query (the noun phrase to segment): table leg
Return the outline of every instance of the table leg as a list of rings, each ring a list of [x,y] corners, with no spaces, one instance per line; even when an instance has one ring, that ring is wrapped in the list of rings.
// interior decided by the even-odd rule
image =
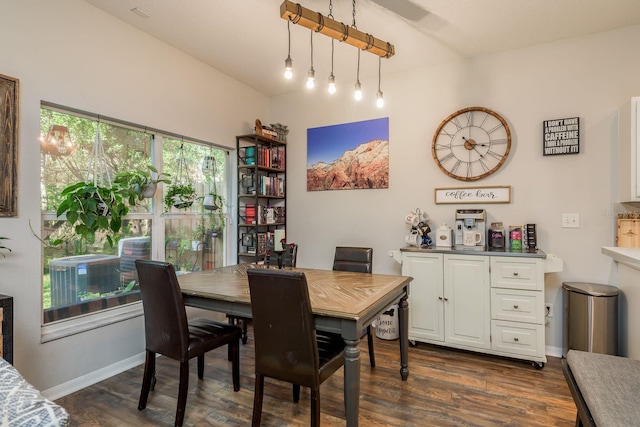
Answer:
[[[344,352],[344,390],[345,410],[348,427],[358,427],[359,409],[360,379],[360,351],[358,345],[360,340],[349,340],[345,339],[346,346]]]
[[[408,365],[408,306],[407,295],[399,301],[399,317],[400,339],[401,366],[400,373],[403,381],[407,380],[409,374]]]

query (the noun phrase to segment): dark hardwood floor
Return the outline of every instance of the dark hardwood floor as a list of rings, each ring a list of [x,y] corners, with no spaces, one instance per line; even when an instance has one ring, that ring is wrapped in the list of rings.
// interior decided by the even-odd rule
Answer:
[[[576,410],[562,373],[560,359],[551,357],[543,370],[537,370],[528,362],[484,355],[423,344],[409,348],[409,379],[404,383],[399,374],[399,342],[376,339],[376,369],[369,366],[365,339],[361,344],[361,391],[359,424],[364,427],[386,426],[574,426]],[[139,366],[56,401],[71,413],[71,426],[172,426],[174,421],[179,372],[177,362],[161,357],[157,363],[157,386],[151,393],[145,411],[137,410],[143,366]],[[250,327],[248,344],[241,346],[241,391],[233,393],[230,362],[226,361],[226,347],[207,354],[204,381],[197,380],[196,359],[192,360],[185,421],[185,426],[248,426],[251,422],[254,389],[252,332]],[[262,426],[309,426],[309,393],[303,387],[299,404],[292,403],[290,384],[266,379]],[[321,386],[322,426],[346,426],[343,408],[343,375],[341,369]]]

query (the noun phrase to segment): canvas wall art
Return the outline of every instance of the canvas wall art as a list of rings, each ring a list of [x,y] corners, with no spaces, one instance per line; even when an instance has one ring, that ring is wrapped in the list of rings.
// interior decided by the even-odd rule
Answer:
[[[307,191],[362,189],[374,189],[389,188],[389,117],[317,128],[308,128],[307,133]]]
[[[13,78],[0,74],[0,217],[12,217],[17,215],[16,207],[17,203],[17,161],[18,139],[18,120],[19,84],[18,79]]]

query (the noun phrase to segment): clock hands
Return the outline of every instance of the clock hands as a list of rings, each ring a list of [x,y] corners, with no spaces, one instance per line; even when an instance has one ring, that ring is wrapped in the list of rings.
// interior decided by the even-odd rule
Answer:
[[[481,158],[484,158],[484,154],[481,153],[481,152],[475,147],[479,145],[482,146],[486,146],[490,144],[482,143],[478,143],[474,140],[469,138],[469,139],[463,136],[462,135],[462,139],[465,141],[464,146],[470,152],[471,150],[475,150]]]

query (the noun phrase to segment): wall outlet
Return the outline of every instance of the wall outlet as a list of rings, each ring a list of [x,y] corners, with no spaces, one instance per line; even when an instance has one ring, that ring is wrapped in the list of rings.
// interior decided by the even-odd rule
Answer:
[[[545,318],[548,319],[553,318],[553,304],[551,303],[545,303]]]
[[[579,228],[579,214],[562,214],[562,228]]]

